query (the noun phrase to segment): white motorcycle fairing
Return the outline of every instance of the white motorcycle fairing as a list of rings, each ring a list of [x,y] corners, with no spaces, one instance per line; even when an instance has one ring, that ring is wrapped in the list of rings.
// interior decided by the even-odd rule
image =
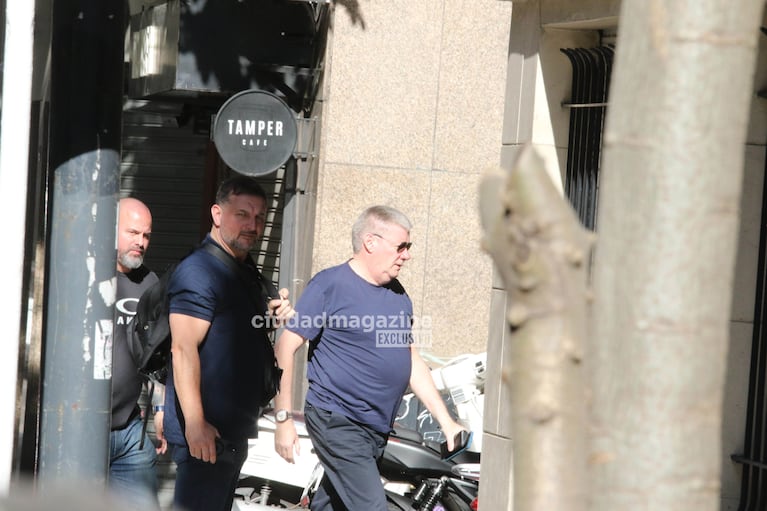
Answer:
[[[252,511],[271,510],[276,508],[265,504],[271,493],[270,482],[293,486],[308,492],[307,486],[318,483],[321,476],[316,473],[318,461],[304,424],[303,413],[294,411],[294,422],[299,439],[300,454],[296,455],[293,464],[287,462],[275,452],[274,441],[276,426],[273,411],[268,411],[258,421],[258,438],[248,440],[248,454],[240,473],[240,480],[244,481],[251,477],[262,481],[261,487],[255,488],[243,486],[236,491],[239,498],[235,498],[232,511]]]
[[[305,427],[302,413],[294,411],[294,422],[299,438],[300,454],[295,456],[294,463],[289,463],[276,453],[274,445],[274,439],[276,428],[273,412],[269,412],[258,419],[258,439],[248,439],[248,456],[240,472],[241,477],[246,476],[258,477],[267,481],[276,481],[302,488],[310,478],[317,462],[317,458],[314,453],[312,444]]]

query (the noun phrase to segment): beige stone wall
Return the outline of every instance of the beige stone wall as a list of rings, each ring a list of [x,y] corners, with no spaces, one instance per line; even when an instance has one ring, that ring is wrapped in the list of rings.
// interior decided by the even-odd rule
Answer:
[[[394,206],[406,213],[414,223],[412,259],[404,268],[401,279],[413,300],[416,315],[432,319],[432,354],[443,357],[486,350],[493,263],[479,248],[480,233],[476,191],[482,170],[499,166],[511,3],[494,0],[465,1],[457,0],[396,1],[361,3],[354,12],[338,2],[329,43],[322,132],[313,272],[346,260],[351,254],[351,224],[365,207],[378,203]]]

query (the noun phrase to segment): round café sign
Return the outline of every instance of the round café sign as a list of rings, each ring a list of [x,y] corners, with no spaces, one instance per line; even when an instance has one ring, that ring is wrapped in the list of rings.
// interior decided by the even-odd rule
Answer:
[[[233,96],[225,102],[216,115],[213,131],[213,140],[222,159],[230,168],[243,174],[255,176],[267,174],[275,170],[285,163],[294,152],[297,138],[297,127],[295,115],[285,102],[273,94],[258,90],[246,90]]]

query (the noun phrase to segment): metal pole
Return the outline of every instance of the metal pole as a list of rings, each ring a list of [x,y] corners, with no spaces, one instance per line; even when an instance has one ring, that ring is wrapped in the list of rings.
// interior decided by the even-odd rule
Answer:
[[[116,199],[119,189],[121,118],[123,90],[122,79],[125,3],[119,0],[62,0],[54,3],[53,16],[50,146],[51,198],[44,349],[40,462],[40,480],[43,486],[68,480],[77,480],[85,486],[107,482],[111,397],[111,356],[114,300]]]
[[[31,109],[34,0],[22,2],[6,2],[2,95],[3,100],[0,124],[0,215],[7,220],[5,234],[9,243],[4,251],[4,263],[7,270],[3,278],[3,292],[0,296],[0,322],[6,342],[0,360],[0,418],[0,492],[7,493],[10,483],[16,416],[17,371],[21,328],[23,285],[23,272],[26,217],[22,214],[27,208],[27,185],[29,165],[30,113]]]
[[[282,242],[280,261],[279,288],[286,287],[290,292],[290,300],[294,305],[308,278],[304,278],[297,251],[306,249],[299,237],[302,216],[301,205],[301,200],[304,190],[299,187],[300,164],[295,158],[291,158],[286,164],[284,185],[285,189],[285,202],[282,220]],[[306,369],[306,349],[305,347],[296,352],[292,387],[293,391],[292,400],[295,409],[302,409],[306,391],[305,377]]]

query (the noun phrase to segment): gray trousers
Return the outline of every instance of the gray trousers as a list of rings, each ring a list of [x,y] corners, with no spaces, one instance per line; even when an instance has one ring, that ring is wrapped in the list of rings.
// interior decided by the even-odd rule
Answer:
[[[325,473],[319,489],[312,499],[310,507],[311,511],[387,511],[385,494],[377,466],[377,461],[382,455],[389,435],[380,433],[365,425],[352,421],[340,413],[321,410],[306,403],[305,410],[305,418],[306,426],[316,452],[324,468]]]

